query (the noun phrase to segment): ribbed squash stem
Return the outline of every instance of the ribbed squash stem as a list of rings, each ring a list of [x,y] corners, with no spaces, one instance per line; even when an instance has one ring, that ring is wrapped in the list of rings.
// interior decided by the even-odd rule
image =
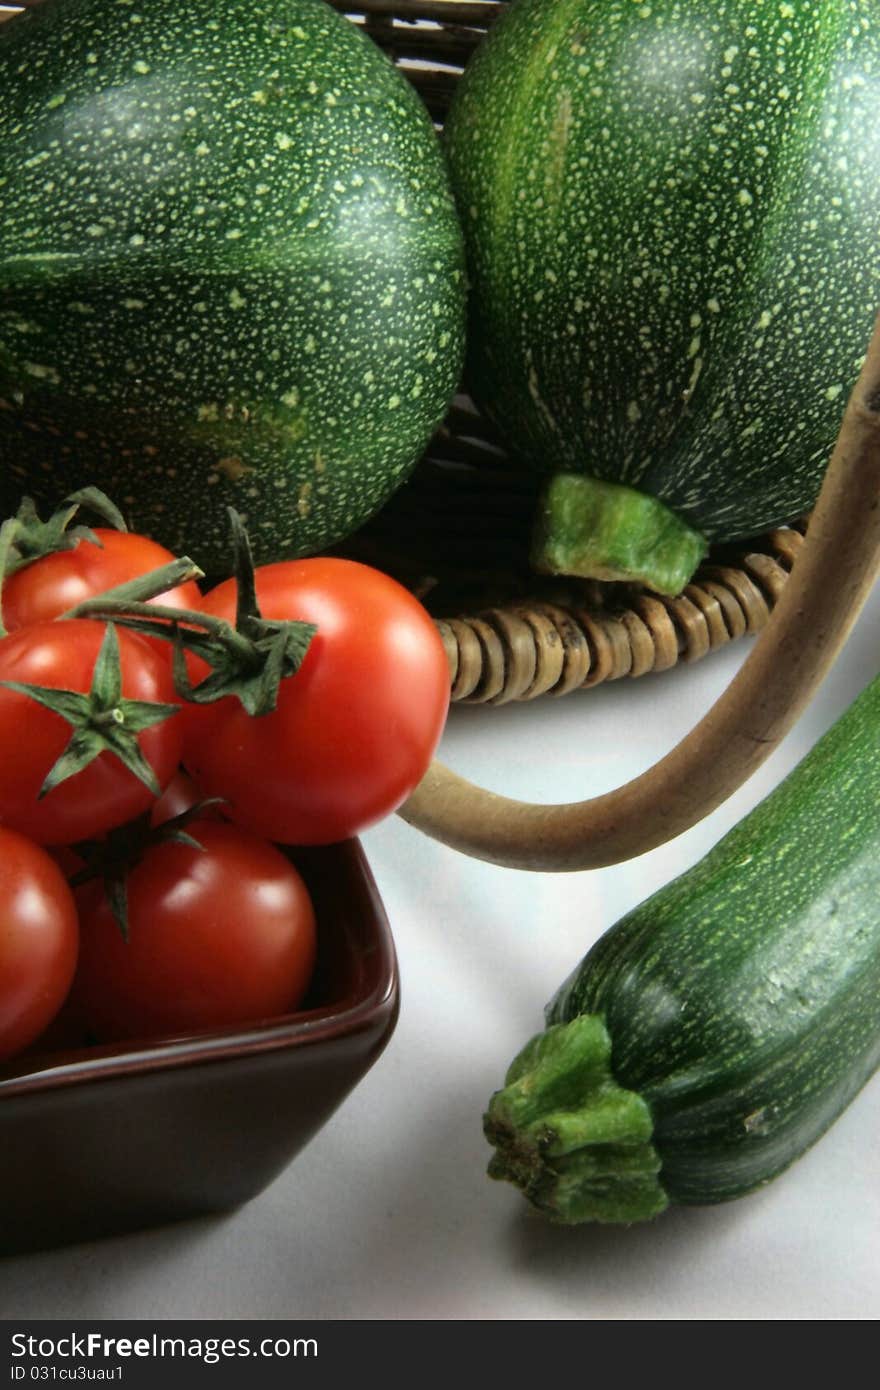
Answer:
[[[557,473],[547,483],[538,505],[531,557],[533,567],[542,572],[611,581],[639,582],[660,593],[672,596],[680,593],[709,549],[706,540],[657,499],[635,489],[582,474]]]
[[[646,1102],[638,1094],[619,1087],[610,1069],[611,1042],[603,1022],[597,1015],[582,1015],[568,1023],[554,1025],[534,1037],[511,1063],[504,1088],[493,1095],[484,1119],[485,1136],[496,1149],[488,1169],[490,1177],[512,1181],[533,1204],[561,1225],[587,1222],[626,1223],[649,1219],[661,1213],[670,1202],[659,1180],[660,1161],[651,1142],[653,1122]]]

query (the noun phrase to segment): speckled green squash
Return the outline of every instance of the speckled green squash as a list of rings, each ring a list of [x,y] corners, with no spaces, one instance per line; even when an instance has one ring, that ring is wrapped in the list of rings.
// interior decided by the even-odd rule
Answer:
[[[619,921],[593,948],[548,1006],[546,1031],[528,1044],[490,1105],[485,1129],[498,1148],[491,1172],[515,1181],[557,1221],[634,1220],[655,1215],[669,1203],[716,1203],[740,1196],[773,1179],[822,1135],[880,1064],[880,678],[876,680],[786,779],[697,865]]]
[[[458,381],[463,350],[463,248],[438,141],[418,96],[374,44],[320,0],[50,0],[0,29],[0,501],[7,512],[24,491],[57,499],[69,485],[98,484],[124,507],[131,523],[212,568],[227,563],[226,505],[245,513],[258,560],[314,550],[353,530],[402,482],[444,412]]]
[[[870,0],[515,0],[473,59],[460,85],[447,126],[448,152],[467,243],[473,284],[469,384],[519,457],[531,466],[601,480],[612,487],[585,490],[623,515],[609,517],[606,565],[668,589],[638,533],[629,539],[625,486],[660,502],[681,528],[681,562],[692,569],[707,540],[745,536],[799,515],[813,503],[880,303],[880,101],[880,6]],[[577,562],[575,483],[554,517]],[[580,572],[603,575],[601,553]],[[595,509],[585,518],[606,545]],[[647,530],[669,528],[667,516]]]

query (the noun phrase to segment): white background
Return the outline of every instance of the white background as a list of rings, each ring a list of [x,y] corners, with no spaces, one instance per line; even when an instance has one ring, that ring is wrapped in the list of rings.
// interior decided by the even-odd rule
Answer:
[[[541,1026],[543,1004],[600,932],[648,893],[691,864],[783,776],[880,668],[880,590],[870,600],[840,660],[797,728],[745,788],[699,826],[660,850],[613,869],[569,875],[534,875],[478,863],[441,846],[393,817],[363,838],[393,928],[402,970],[402,1010],[397,1030],[380,1061],[311,1144],[266,1192],[235,1214],[22,1258],[0,1260],[0,1315],[6,1318],[405,1319],[875,1319],[880,1313],[880,1077],[875,1079],[818,1145],[770,1188],[724,1207],[672,1210],[651,1224],[629,1228],[550,1228],[510,1186],[488,1181],[480,1115],[514,1053]],[[494,789],[537,801],[575,799],[611,788],[646,768],[689,729],[731,677],[750,646],[743,641],[695,666],[522,707],[454,709],[440,752],[458,771]]]

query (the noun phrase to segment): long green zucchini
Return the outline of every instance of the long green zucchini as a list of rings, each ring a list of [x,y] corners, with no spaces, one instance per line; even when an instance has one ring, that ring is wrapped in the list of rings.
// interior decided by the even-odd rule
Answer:
[[[130,523],[211,569],[227,566],[227,505],[246,515],[257,558],[263,560],[319,549],[357,528],[403,480],[446,410],[460,374],[464,331],[463,246],[438,140],[416,92],[363,32],[318,0],[49,0],[0,27],[0,511],[13,511],[22,492],[47,502],[90,481],[120,499]]]
[[[559,1222],[630,1222],[655,1216],[669,1204],[719,1203],[746,1194],[778,1175],[821,1136],[880,1065],[880,681],[877,677],[796,769],[697,865],[620,920],[591,950],[546,1008],[547,1028],[522,1049],[488,1108],[484,1130],[496,1148],[489,1173],[515,1182],[532,1202]]]
[[[636,578],[663,592],[678,591],[711,541],[751,535],[801,514],[813,504],[880,303],[880,160],[877,148],[880,12],[874,0],[515,0],[469,63],[446,126],[447,151],[466,238],[472,288],[467,373],[470,388],[524,466],[550,476],[537,531],[534,562],[541,568],[606,578]]]

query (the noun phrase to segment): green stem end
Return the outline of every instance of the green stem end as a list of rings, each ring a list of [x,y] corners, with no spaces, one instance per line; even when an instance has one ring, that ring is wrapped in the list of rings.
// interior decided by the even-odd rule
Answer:
[[[583,1015],[568,1023],[554,1025],[530,1040],[508,1070],[505,1087],[493,1095],[483,1122],[486,1137],[496,1150],[488,1169],[490,1177],[513,1182],[533,1204],[560,1225],[588,1222],[628,1223],[654,1218],[670,1204],[659,1178],[660,1160],[651,1142],[653,1123],[648,1106],[639,1094],[621,1088],[611,1075],[611,1042],[604,1024],[597,1015]]]
[[[572,575],[607,581],[638,582],[661,594],[672,596],[680,593],[707,552],[706,540],[654,497],[625,486],[574,473],[559,473],[551,477],[541,496],[534,530],[531,558],[533,568],[544,573]]]

